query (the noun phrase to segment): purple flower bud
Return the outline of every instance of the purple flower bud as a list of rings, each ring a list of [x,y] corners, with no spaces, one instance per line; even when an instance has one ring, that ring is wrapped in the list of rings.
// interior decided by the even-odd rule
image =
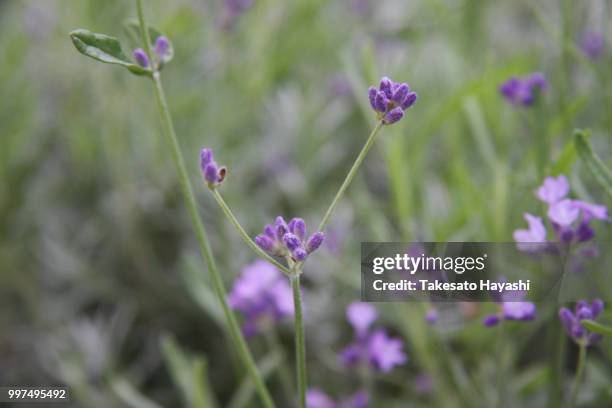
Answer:
[[[205,166],[204,171],[204,178],[207,182],[212,184],[217,183],[218,179],[218,168],[216,164],[217,163],[211,162]]]
[[[272,240],[276,240],[276,236],[275,229],[272,225],[268,224],[264,227],[264,234]]]
[[[310,236],[311,237],[307,240],[306,247],[308,253],[311,253],[318,249],[323,242],[325,237],[324,233],[322,232],[317,232]]]
[[[576,317],[580,320],[589,320],[593,318],[592,312],[590,307],[587,304],[576,311]]]
[[[382,91],[387,98],[391,98],[392,96],[392,92],[393,82],[386,76],[381,79],[379,87],[379,90]]]
[[[213,153],[212,149],[207,148],[203,148],[200,152],[200,166],[202,170],[203,172],[206,166],[206,165],[213,161]]]
[[[382,113],[386,112],[388,105],[388,100],[384,93],[379,91],[376,96],[375,101],[375,110]]]
[[[591,228],[590,227],[588,222],[586,222],[582,221],[576,230],[576,237],[579,242],[584,242],[589,240],[593,238],[595,234],[593,229]]]
[[[386,114],[383,120],[385,124],[389,125],[397,122],[403,118],[404,114],[404,113],[401,107],[396,107],[390,111]]]
[[[301,240],[305,239],[306,233],[306,225],[304,220],[300,218],[294,218],[290,221],[289,226],[289,230],[294,234]]]
[[[141,48],[138,48],[133,51],[133,57],[137,64],[144,68],[148,68],[149,66],[149,59],[145,51]]]
[[[603,310],[604,308],[604,302],[600,299],[596,299],[592,301],[591,305],[591,309],[593,318],[595,318],[599,316]]]
[[[170,59],[171,55],[170,41],[167,37],[163,36],[159,36],[155,42],[154,51],[157,57],[160,62],[166,62]]]
[[[282,216],[278,216],[275,221],[275,229],[276,239],[280,241],[282,241],[283,237],[288,231],[288,227],[283,217]]]
[[[258,246],[263,250],[267,252],[273,252],[274,248],[275,245],[273,240],[268,236],[263,234],[262,234],[255,236],[255,241]]]
[[[369,87],[368,92],[369,99],[371,107],[375,110],[377,110],[376,101],[376,97],[378,92],[376,88],[374,87]]]
[[[289,251],[293,251],[298,248],[301,244],[301,240],[295,235],[294,234],[289,232],[290,233],[286,233],[283,237],[283,241],[286,247]]]
[[[409,92],[401,105],[401,109],[405,110],[411,107],[416,101],[418,96],[417,93],[413,92]]]
[[[300,262],[305,260],[308,254],[305,249],[300,246],[293,251],[292,252],[292,256],[296,261]]]
[[[484,326],[488,327],[492,327],[497,325],[499,323],[500,319],[498,315],[490,315],[486,317],[485,318],[483,321]]]
[[[405,100],[410,90],[408,84],[404,83],[400,84],[399,83],[397,87],[394,91],[393,95],[391,99],[397,104],[401,106]]]

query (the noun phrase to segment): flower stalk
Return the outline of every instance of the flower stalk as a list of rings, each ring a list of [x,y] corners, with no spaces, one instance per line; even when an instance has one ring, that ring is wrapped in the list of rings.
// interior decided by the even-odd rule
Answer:
[[[301,408],[306,408],[306,398],[307,378],[305,352],[305,340],[303,320],[302,305],[300,281],[300,274],[296,273],[291,279],[291,284],[293,293],[295,316],[295,342],[296,364],[296,370],[298,390],[299,406]]]
[[[221,304],[231,337],[237,349],[240,358],[253,382],[263,404],[267,408],[276,407],[259,373],[252,355],[241,332],[237,321],[227,302],[227,293],[216,265],[204,226],[198,211],[195,198],[178,140],[174,128],[161,81],[159,72],[154,72],[153,77],[155,96],[163,131],[169,145],[174,165],[178,175],[182,193],[197,239],[201,252],[211,276],[214,290]],[[143,45],[147,55],[151,55],[151,42],[146,24],[141,0],[136,0],[136,4]]]

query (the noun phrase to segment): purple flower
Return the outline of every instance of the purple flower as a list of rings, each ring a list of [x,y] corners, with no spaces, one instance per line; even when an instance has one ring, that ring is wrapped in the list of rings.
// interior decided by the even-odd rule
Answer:
[[[503,96],[511,103],[517,105],[529,106],[533,103],[537,92],[541,92],[547,90],[547,81],[542,73],[533,73],[523,78],[512,77],[502,84],[499,89]]]
[[[339,354],[339,360],[344,366],[351,367],[360,364],[367,364],[370,368],[385,373],[391,371],[395,366],[404,364],[408,359],[403,351],[403,342],[398,338],[389,337],[385,331],[381,329],[370,331],[372,325],[378,316],[374,307],[366,303],[358,302],[353,302],[347,309],[347,318],[349,322],[353,327],[355,331],[355,340],[343,349]]]
[[[370,363],[374,365],[375,368],[384,373],[390,372],[396,365],[401,365],[405,363],[407,358],[403,351],[403,342],[399,339],[389,337],[384,330],[376,330],[369,339],[368,347]]]
[[[579,42],[579,46],[584,55],[591,59],[596,59],[600,57],[604,51],[604,35],[598,32],[588,31],[581,36],[581,38]]]
[[[504,291],[499,302],[500,313],[486,316],[482,324],[487,327],[493,327],[503,320],[516,321],[530,321],[536,318],[536,307],[534,303],[525,301],[524,300],[526,293],[521,291]]]
[[[561,243],[586,242],[594,237],[594,230],[589,226],[592,219],[608,221],[607,206],[589,203],[579,200],[567,198],[570,188],[568,180],[563,174],[556,177],[547,177],[541,186],[537,189],[536,194],[539,199],[548,205],[547,216],[558,239]],[[530,243],[546,243],[546,229],[541,218],[526,213],[525,218],[530,226],[528,230],[519,229],[514,232],[514,238],[520,250],[527,251],[539,251],[539,246],[535,247]]]
[[[437,322],[439,317],[439,313],[437,309],[433,307],[426,312],[425,319],[428,324],[433,325]]]
[[[138,48],[133,51],[133,57],[137,64],[144,68],[148,68],[149,66],[149,59],[145,51],[141,48]]]
[[[155,42],[154,51],[158,61],[163,64],[169,61],[172,57],[172,48],[171,44],[169,40],[166,36],[158,36]]]
[[[348,307],[346,313],[347,319],[354,329],[358,336],[362,335],[368,332],[369,329],[373,322],[378,318],[378,314],[375,308],[368,303],[362,302],[353,302]]]
[[[559,318],[567,333],[576,343],[588,346],[595,344],[603,338],[599,334],[590,332],[581,324],[581,320],[591,320],[595,319],[600,315],[604,308],[604,304],[602,300],[598,299],[594,299],[589,306],[588,302],[583,300],[576,302],[574,314],[573,312],[567,308],[563,307],[559,310]]]
[[[546,177],[543,184],[538,188],[537,193],[537,197],[542,201],[550,205],[554,204],[562,199],[568,195],[569,191],[569,183],[567,179],[564,175],[560,175],[556,178],[552,177]]]
[[[298,262],[304,261],[308,255],[320,247],[324,240],[325,236],[322,232],[316,232],[306,239],[306,225],[303,219],[299,218],[293,218],[288,224],[282,216],[278,216],[275,221],[275,225],[265,225],[263,233],[255,237],[256,244],[262,249],[273,256],[284,257],[291,257],[293,261]]]
[[[325,393],[319,389],[315,388],[311,388],[306,392],[307,408],[366,408],[369,403],[369,395],[364,391],[359,391],[339,402],[335,401]]]
[[[395,123],[402,119],[404,115],[404,111],[411,107],[416,102],[417,96],[416,92],[411,92],[408,84],[404,83],[394,83],[389,77],[383,77],[380,82],[378,89],[371,87],[368,90],[368,95],[371,107],[377,112],[377,118],[387,125]]]
[[[525,212],[524,217],[528,224],[529,228],[525,230],[523,229],[515,230],[513,234],[514,240],[519,243],[541,243],[546,242],[546,229],[541,218],[535,216]]]
[[[262,260],[258,260],[243,269],[241,275],[236,281],[228,297],[230,307],[243,313],[246,320],[243,329],[246,335],[252,335],[279,321],[286,316],[293,315],[294,311],[293,307],[292,290],[281,272],[268,262]]]
[[[253,6],[254,0],[225,0],[225,11],[224,16],[222,22],[222,28],[226,29],[230,29],[233,27],[240,16]]]
[[[224,181],[228,169],[224,166],[219,167],[214,160],[213,152],[212,149],[207,148],[203,148],[200,152],[200,167],[205,181],[211,188],[218,185]]]

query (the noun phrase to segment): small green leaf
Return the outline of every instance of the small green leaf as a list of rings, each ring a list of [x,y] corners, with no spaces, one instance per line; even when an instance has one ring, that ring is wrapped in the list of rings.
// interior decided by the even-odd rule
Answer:
[[[597,322],[589,320],[582,320],[580,323],[588,330],[592,332],[596,333],[612,338],[612,327],[606,326]]]
[[[551,170],[551,175],[556,176],[560,174],[569,174],[577,156],[576,153],[576,149],[575,145],[573,141],[568,141],[565,145],[558,159],[553,166]]]
[[[612,172],[593,151],[591,146],[587,139],[588,132],[580,130],[575,130],[574,135],[574,141],[575,147],[581,159],[587,166],[595,178],[604,188],[608,194],[612,196]]]
[[[122,51],[120,43],[116,38],[82,29],[77,29],[70,33],[71,40],[79,52],[89,57],[104,63],[119,65],[126,67],[131,72],[137,75],[141,75],[152,76],[151,71],[140,66],[130,61]]]

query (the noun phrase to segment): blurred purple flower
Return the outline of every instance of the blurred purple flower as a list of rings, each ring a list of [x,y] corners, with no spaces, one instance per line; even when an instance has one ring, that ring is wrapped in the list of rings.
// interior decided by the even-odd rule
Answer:
[[[379,88],[370,87],[368,91],[369,100],[372,108],[377,112],[378,117],[383,123],[388,125],[397,122],[403,118],[404,112],[416,102],[417,94],[410,91],[410,86],[406,83],[395,83],[387,77],[383,77],[380,82]]]
[[[398,338],[390,338],[385,331],[381,329],[370,331],[370,327],[378,317],[376,310],[370,304],[359,302],[353,302],[347,309],[347,318],[355,330],[355,340],[343,349],[339,354],[339,358],[342,364],[349,367],[364,363],[376,370],[385,373],[391,371],[394,367],[405,363],[407,358],[403,351],[403,342]]]
[[[221,24],[223,29],[229,29],[233,27],[239,17],[243,14],[249,9],[253,6],[254,0],[225,0],[225,13]]]
[[[594,299],[590,304],[586,301],[583,300],[576,302],[574,314],[573,312],[567,308],[563,307],[559,310],[559,317],[567,333],[576,343],[588,346],[593,345],[602,339],[602,336],[596,333],[589,332],[581,323],[582,320],[591,320],[595,319],[600,315],[604,308],[604,304],[602,300],[598,299]]]
[[[295,262],[303,262],[309,254],[315,251],[320,247],[325,238],[324,232],[316,232],[306,239],[306,225],[303,219],[299,218],[293,218],[288,224],[282,216],[278,216],[275,221],[274,225],[265,225],[263,233],[255,237],[255,241],[260,248],[274,256],[285,257],[290,256]]]
[[[439,317],[439,313],[437,309],[433,307],[431,307],[426,313],[425,318],[426,322],[431,325],[433,325],[437,322]]]
[[[169,40],[166,36],[158,36],[155,42],[154,51],[158,61],[162,64],[167,62],[171,59],[172,55],[172,51],[171,44]]]
[[[200,166],[204,179],[210,188],[218,185],[223,182],[226,176],[227,170],[226,166],[218,166],[214,159],[213,151],[209,148],[203,148],[200,152]]]
[[[598,59],[603,54],[605,45],[604,37],[602,33],[591,31],[586,31],[581,37],[579,42],[579,46],[584,55],[591,59]]]
[[[564,175],[560,175],[556,178],[552,177],[546,177],[542,185],[538,188],[537,193],[537,197],[542,201],[550,205],[554,204],[562,199],[568,195],[569,191],[569,183],[567,179]]]
[[[133,57],[137,64],[144,68],[148,68],[149,66],[149,59],[145,51],[141,48],[138,48],[133,51]]]
[[[367,392],[363,391],[359,391],[345,399],[339,402],[335,401],[321,390],[316,388],[311,388],[306,392],[307,408],[366,408],[369,403],[369,396]]]
[[[528,223],[529,229],[519,229],[514,231],[513,236],[515,241],[520,244],[517,246],[522,250],[529,250],[530,246],[529,244],[546,242],[546,229],[541,218],[525,212],[524,217]]]
[[[546,90],[548,86],[546,79],[542,73],[533,73],[523,78],[512,77],[502,84],[499,89],[503,96],[511,103],[517,105],[529,106],[533,104],[537,94]]]
[[[536,318],[536,307],[534,303],[525,301],[524,300],[526,293],[521,291],[504,291],[499,302],[500,312],[496,314],[486,316],[483,320],[484,326],[489,327],[495,326],[503,320],[516,321],[530,321]]]
[[[228,302],[231,308],[241,311],[246,320],[243,329],[245,335],[254,335],[269,326],[294,313],[292,291],[287,281],[281,272],[269,263],[263,260],[258,260],[244,268],[228,296]]]

